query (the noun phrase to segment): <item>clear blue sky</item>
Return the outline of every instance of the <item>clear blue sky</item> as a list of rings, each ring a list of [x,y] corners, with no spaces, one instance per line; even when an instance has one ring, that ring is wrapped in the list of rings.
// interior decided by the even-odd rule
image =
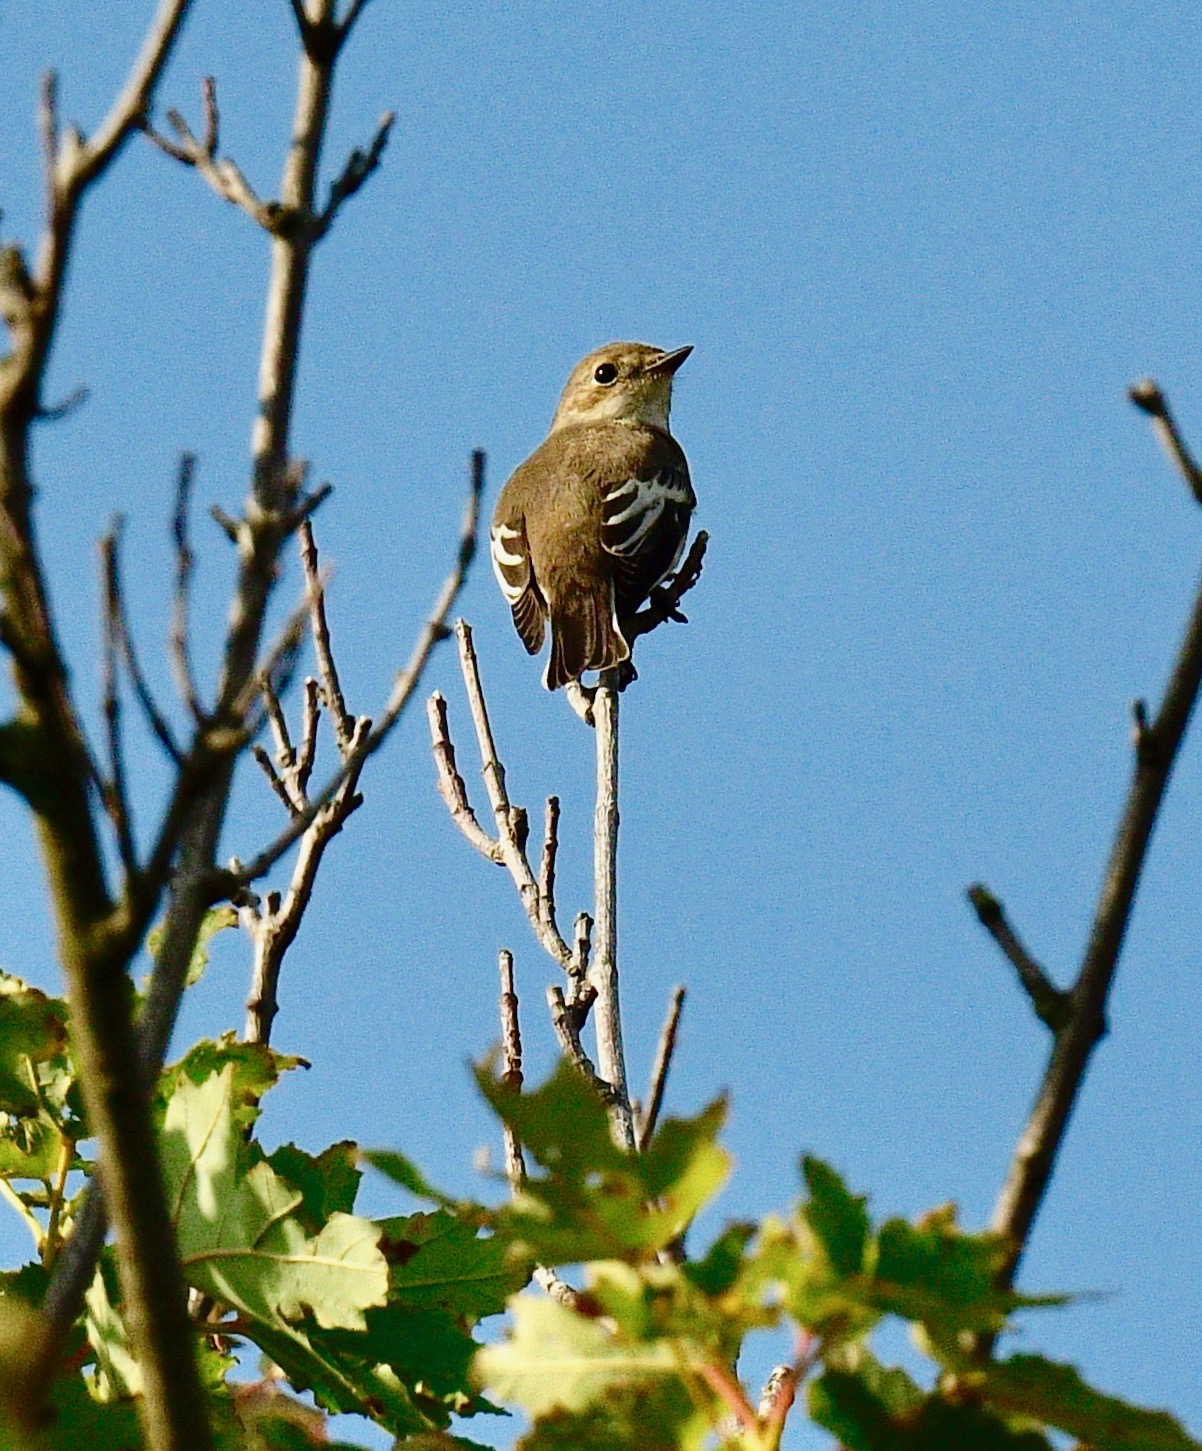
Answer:
[[[640,683],[625,697],[621,926],[628,1051],[641,1083],[671,985],[691,989],[670,1104],[686,1112],[728,1087],[737,1171],[720,1211],[748,1216],[791,1201],[801,1149],[829,1158],[886,1213],[957,1200],[969,1225],[984,1224],[1043,1065],[1046,1036],[962,900],[967,882],[985,879],[1061,982],[1075,969],[1129,769],[1128,704],[1159,694],[1198,576],[1202,518],[1123,395],[1131,379],[1153,372],[1202,446],[1198,14],[1189,4],[799,4],[445,5],[374,0],[340,74],[330,161],[367,139],[385,107],[398,115],[384,169],[342,216],[317,264],[304,344],[295,446],[337,490],[318,522],[343,673],[353,707],[377,706],[447,565],[471,446],[489,450],[490,496],[542,436],[567,370],[584,351],[619,336],[697,348],[678,378],[673,426],[689,454],[712,553],[684,627],[643,642]],[[551,1062],[542,991],[551,977],[503,876],[468,849],[437,799],[420,709],[368,772],[366,806],[335,845],[284,981],[276,1043],[313,1061],[272,1096],[263,1136],[318,1148],[341,1135],[402,1148],[453,1191],[479,1190],[472,1151],[495,1136],[464,1068],[496,1039],[495,951],[516,950],[531,1069]],[[87,407],[37,440],[44,544],[80,699],[96,696],[94,542],[115,509],[127,514],[131,592],[163,691],[171,472],[180,448],[200,454],[199,498],[234,506],[245,488],[266,252],[249,222],[147,146],[134,146],[86,211],[53,387],[91,386]],[[1030,1321],[1026,1344],[1075,1361],[1104,1389],[1173,1409],[1202,1434],[1198,1353],[1202,991],[1202,741],[1190,738],[1159,827],[1101,1047],[1023,1271],[1030,1290],[1103,1289],[1111,1294]],[[40,70],[60,69],[64,114],[94,126],[153,7],[23,6],[1,2],[0,197],[4,236],[33,237],[41,204],[33,110]],[[564,797],[563,908],[588,903],[591,740],[522,652],[485,563],[466,591],[514,796],[536,810],[549,789]],[[286,4],[200,2],[161,96],[196,117],[199,77],[218,77],[225,144],[263,193],[274,189],[291,111],[295,47]],[[45,985],[57,984],[31,836],[14,802],[0,799],[5,881],[0,963]],[[231,933],[185,1015],[180,1040],[241,1022],[246,952]],[[226,848],[247,855],[277,818],[267,787],[245,773]],[[218,531],[204,528],[199,600],[220,620],[230,564]],[[473,761],[453,655],[444,649],[428,679],[450,697],[465,767]],[[142,747],[147,822],[163,770]],[[374,1185],[369,1208],[398,1202]]]

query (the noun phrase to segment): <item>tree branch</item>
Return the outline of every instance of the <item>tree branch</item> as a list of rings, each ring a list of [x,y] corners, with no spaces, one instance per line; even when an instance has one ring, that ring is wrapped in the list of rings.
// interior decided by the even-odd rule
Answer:
[[[195,456],[187,453],[181,456],[177,477],[176,501],[172,524],[172,535],[176,561],[175,582],[170,639],[170,652],[180,693],[194,721],[204,721],[205,713],[200,704],[191,661],[189,614],[189,598],[194,559],[189,539],[189,509],[195,469]]]
[[[214,720],[228,731],[239,724],[235,707],[254,680],[266,612],[276,578],[279,549],[305,513],[301,473],[290,465],[289,442],[302,321],[314,240],[314,187],[327,122],[335,51],[323,54],[306,44],[298,84],[295,117],[280,190],[281,205],[309,222],[285,236],[274,235],[259,379],[259,403],[252,442],[253,468],[248,504],[234,531],[239,550],[239,566],[213,711]],[[52,330],[37,319],[56,316],[77,196],[148,113],[152,91],[189,0],[165,0],[130,82],[90,148],[71,133],[60,143],[57,223],[50,226],[40,255],[37,286],[41,309],[20,307],[27,279],[10,249],[0,267],[0,300],[10,321],[20,367],[16,387],[12,386],[13,359],[0,370],[0,446],[8,445],[12,433],[4,427],[6,403],[15,396],[35,407]],[[159,835],[179,844],[160,950],[139,1024],[138,1053],[129,1042],[126,1061],[135,1066],[136,1092],[142,1099],[166,1052],[198,931],[210,901],[213,867],[232,780],[234,756],[219,755],[199,778],[177,788],[170,808],[183,818]],[[122,1241],[161,1279],[150,1290],[178,1310],[178,1321],[160,1334],[132,1319],[135,1348],[148,1381],[147,1403],[165,1398],[181,1431],[172,1439],[150,1438],[154,1451],[202,1451],[208,1443],[181,1281],[162,1271],[162,1236],[123,1229],[124,1206],[106,1177],[105,1197]],[[91,1239],[72,1254],[72,1241],[59,1259],[47,1299],[47,1336],[40,1364],[45,1385],[80,1306],[103,1231],[103,1210],[82,1211],[80,1229],[89,1224]],[[18,525],[27,514],[29,497],[23,436],[18,470],[10,469],[5,497],[15,500]],[[153,1368],[172,1346],[186,1344],[187,1373]],[[139,1159],[140,1191],[153,1199],[160,1176]],[[113,971],[107,962],[106,1005],[120,1001],[127,1021],[130,1009],[125,994],[112,992]],[[334,0],[312,0],[319,23],[333,23]],[[107,1084],[112,1076],[84,1061],[84,1078]],[[105,1148],[104,1119],[89,1106],[89,1117]],[[198,727],[198,743],[208,756],[209,730]],[[0,524],[0,551],[15,533]],[[164,1212],[169,1265],[171,1229]],[[14,537],[23,544],[29,532],[18,527]],[[87,831],[73,833],[82,847]]]
[[[167,118],[177,138],[174,142],[162,134],[147,119],[143,124],[144,133],[160,150],[179,163],[195,170],[212,188],[217,195],[244,211],[258,225],[270,234],[276,235],[286,226],[287,214],[279,203],[262,201],[235,162],[217,155],[221,122],[216,97],[216,83],[212,77],[205,77],[202,83],[202,96],[205,115],[204,138],[197,138],[180,112],[174,109],[167,111]]]
[[[80,205],[89,187],[103,175],[145,112],[189,7],[188,0],[163,0],[124,88],[91,142],[73,128],[60,132],[54,82],[43,93],[41,128],[47,168],[48,215],[32,277],[15,247],[5,251],[0,289],[12,349],[0,364],[0,571],[19,711],[29,747],[33,809],[55,915],[60,957],[69,983],[74,1047],[89,1124],[100,1145],[99,1170],[117,1234],[117,1258],[127,1324],[146,1387],[139,1407],[151,1451],[202,1451],[211,1444],[180,1272],[138,1056],[126,966],[136,944],[123,906],[112,902],[91,802],[92,765],[71,697],[35,536],[29,451],[31,426],[47,411],[41,394],[61,309],[62,293]],[[27,1350],[29,1399],[41,1403],[56,1365],[62,1334],[49,1324]]]
[[[1158,812],[1202,684],[1202,590],[1201,586],[1158,713],[1139,733],[1129,790],[1113,843],[1088,942],[1071,995],[1069,1016],[1057,1032],[1036,1101],[1016,1148],[1004,1187],[993,1212],[991,1228],[1009,1242],[1010,1250],[1002,1275],[1004,1285],[1011,1285],[1044,1195],[1093,1050],[1105,1032],[1106,1006]],[[1138,405],[1164,423],[1169,417],[1167,406],[1155,385],[1139,385]],[[1186,476],[1189,453],[1182,444],[1171,449]],[[979,1338],[977,1352],[986,1356],[992,1351],[992,1338]]]
[[[352,754],[310,800],[308,807],[271,843],[236,871],[207,873],[206,893],[209,903],[238,894],[266,874],[300,838],[322,808],[335,798],[349,770],[355,769],[384,744],[404,712],[435,647],[448,635],[446,620],[463,585],[476,548],[479,517],[479,504],[484,485],[484,454],[477,450],[472,457],[471,482],[456,559],[440,590],[432,610],[416,640],[409,661],[396,678],[384,710]]]
[[[1064,1026],[1072,1012],[1071,995],[1059,989],[1036,959],[1031,956],[1009,922],[1001,902],[982,884],[973,884],[966,889],[966,894],[981,924],[990,934],[1016,971],[1021,986],[1028,996],[1038,1018],[1055,1034]]]
[[[637,1147],[628,1090],[622,1036],[617,957],[617,878],[619,723],[617,670],[601,673],[593,703],[597,761],[597,785],[594,830],[595,930],[589,982],[597,990],[594,1015],[599,1072],[615,1092],[611,1113],[616,1139],[631,1152]]]
[[[680,1019],[686,995],[686,988],[678,985],[673,992],[668,1013],[661,1031],[651,1076],[646,1108],[637,1126],[637,1145],[640,1152],[645,1151],[654,1134],[662,1106],[676,1042]]]
[[[526,914],[542,947],[571,978],[574,955],[561,935],[555,918],[553,901],[544,893],[526,854],[527,819],[524,810],[511,804],[506,785],[505,770],[497,752],[483,690],[470,626],[462,619],[455,625],[461,669],[475,730],[483,774],[497,830],[495,841],[482,829],[468,802],[466,789],[455,765],[454,749],[448,733],[445,701],[438,694],[430,701],[429,716],[435,760],[438,765],[440,790],[451,814],[469,841],[490,860],[505,866],[513,880]],[[548,827],[555,831],[558,817],[548,816]],[[544,878],[547,848],[543,852]]]

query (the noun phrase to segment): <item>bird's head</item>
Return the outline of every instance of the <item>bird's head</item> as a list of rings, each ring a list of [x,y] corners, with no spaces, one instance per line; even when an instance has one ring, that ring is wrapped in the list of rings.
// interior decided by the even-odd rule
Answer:
[[[551,425],[553,431],[564,426],[612,421],[641,422],[667,431],[673,376],[692,350],[691,345],[667,352],[642,343],[614,342],[589,354],[576,365],[567,381]]]

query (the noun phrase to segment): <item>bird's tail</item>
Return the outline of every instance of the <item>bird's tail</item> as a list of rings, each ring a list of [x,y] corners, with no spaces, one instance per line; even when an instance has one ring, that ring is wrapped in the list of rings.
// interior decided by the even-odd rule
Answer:
[[[551,647],[543,683],[550,691],[580,678],[583,671],[612,669],[630,657],[630,648],[617,623],[614,610],[612,585],[599,584],[593,587],[573,589],[554,602],[549,612]]]

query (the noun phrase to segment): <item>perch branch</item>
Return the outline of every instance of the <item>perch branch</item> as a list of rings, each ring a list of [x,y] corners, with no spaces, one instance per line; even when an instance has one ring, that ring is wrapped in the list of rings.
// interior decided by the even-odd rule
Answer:
[[[595,930],[588,982],[597,990],[594,1013],[598,1072],[613,1089],[611,1115],[617,1140],[632,1151],[636,1146],[633,1117],[629,1100],[622,1036],[617,957],[617,848],[618,836],[619,700],[617,670],[601,672],[593,704],[597,765],[597,780],[594,834]]]

